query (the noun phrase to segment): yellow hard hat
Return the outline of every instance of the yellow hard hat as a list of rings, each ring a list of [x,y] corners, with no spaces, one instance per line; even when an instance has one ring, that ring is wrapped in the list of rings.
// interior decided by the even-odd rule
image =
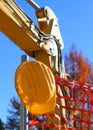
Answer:
[[[54,110],[56,103],[56,91],[55,82],[53,74],[49,68],[44,64],[42,62],[36,61],[25,61],[27,62],[23,62],[17,69],[15,75],[15,82],[16,90],[20,98],[24,104],[25,106],[31,114],[36,115],[44,114],[50,112]]]

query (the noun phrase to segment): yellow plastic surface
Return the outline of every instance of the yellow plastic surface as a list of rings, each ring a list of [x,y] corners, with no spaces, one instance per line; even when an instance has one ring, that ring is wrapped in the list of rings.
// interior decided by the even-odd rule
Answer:
[[[17,69],[15,75],[15,84],[17,92],[20,98],[30,113],[34,115],[38,115],[53,111],[55,107],[56,103],[56,90],[54,77],[51,71],[46,65],[41,62],[37,61],[25,61],[27,62],[23,62]]]
[[[40,50],[40,48],[37,44],[36,38],[35,37],[32,32],[29,28],[30,26],[29,27],[30,20],[25,14],[19,7],[15,2],[14,0],[9,0],[3,1],[5,0],[0,0],[0,31],[1,31],[10,39],[20,48],[25,51],[28,55],[31,55],[32,50],[33,51]],[[8,1],[8,5],[7,3]],[[10,5],[12,6],[9,6]]]

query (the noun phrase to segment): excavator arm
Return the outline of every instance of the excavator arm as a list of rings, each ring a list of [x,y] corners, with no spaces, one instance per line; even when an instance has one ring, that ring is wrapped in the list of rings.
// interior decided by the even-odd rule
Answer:
[[[0,30],[7,36],[17,45],[23,50],[27,52],[35,50],[39,50],[39,46],[37,46],[37,39],[32,33],[32,31],[30,31],[30,22],[31,22],[29,18],[27,17],[13,0],[6,0],[8,1],[1,0],[0,3]]]
[[[58,47],[62,47],[63,49],[63,44],[62,37],[61,37],[56,17],[52,10],[48,7],[42,8],[37,8],[36,11],[38,22],[39,27],[37,27],[31,19],[25,14],[14,0],[0,0],[0,30],[20,48],[26,52],[29,56],[34,56],[36,59],[41,61],[45,63],[48,67],[52,69],[52,70],[55,74],[58,73]],[[28,4],[31,4],[31,1],[29,0],[26,1],[30,3]]]

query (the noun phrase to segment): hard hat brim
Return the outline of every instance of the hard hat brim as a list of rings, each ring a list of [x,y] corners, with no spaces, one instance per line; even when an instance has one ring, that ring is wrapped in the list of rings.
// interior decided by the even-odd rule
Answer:
[[[54,94],[52,98],[46,103],[40,104],[35,103],[33,104],[30,103],[29,105],[26,105],[26,107],[29,111],[31,114],[36,115],[40,115],[51,112],[54,110],[56,103],[56,94],[54,91]],[[30,108],[30,106],[31,106],[31,107]]]

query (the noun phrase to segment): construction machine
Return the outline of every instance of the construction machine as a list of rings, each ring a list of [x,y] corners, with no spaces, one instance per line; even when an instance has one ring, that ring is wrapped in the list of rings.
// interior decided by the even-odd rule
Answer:
[[[27,54],[28,56],[33,57],[37,60],[35,61],[39,61],[45,64],[52,72],[54,76],[57,75],[58,75],[61,77],[65,78],[66,76],[64,64],[62,56],[62,50],[64,47],[64,46],[61,34],[59,29],[58,20],[55,14],[52,10],[52,9],[47,6],[43,8],[40,8],[34,1],[30,0],[25,0],[32,6],[33,6],[36,12],[37,22],[38,20],[38,26],[36,26],[32,19],[30,19],[14,0],[0,0],[0,31],[4,33],[8,38],[12,40],[14,44],[15,44]],[[60,88],[56,90],[61,94],[59,95],[65,95],[66,93],[65,87],[62,87],[62,91]],[[66,105],[66,101],[63,99],[61,99],[60,103],[64,106]],[[61,112],[65,117],[66,113],[65,109],[64,108]],[[57,112],[58,114],[58,110],[54,110]]]
[[[58,67],[60,67],[60,63],[61,64],[58,58],[59,55],[61,58],[61,48],[63,48],[63,43],[61,35],[59,29],[58,21],[55,14],[54,13],[49,7],[39,8],[33,1],[27,0],[30,4],[33,3],[33,7],[35,8],[39,27],[37,27],[33,21],[25,14],[14,0],[0,0],[0,31],[1,31],[18,46],[27,53],[27,55],[31,56],[36,58],[36,60],[39,60],[46,64],[49,68],[51,68],[54,73],[60,73]]]

